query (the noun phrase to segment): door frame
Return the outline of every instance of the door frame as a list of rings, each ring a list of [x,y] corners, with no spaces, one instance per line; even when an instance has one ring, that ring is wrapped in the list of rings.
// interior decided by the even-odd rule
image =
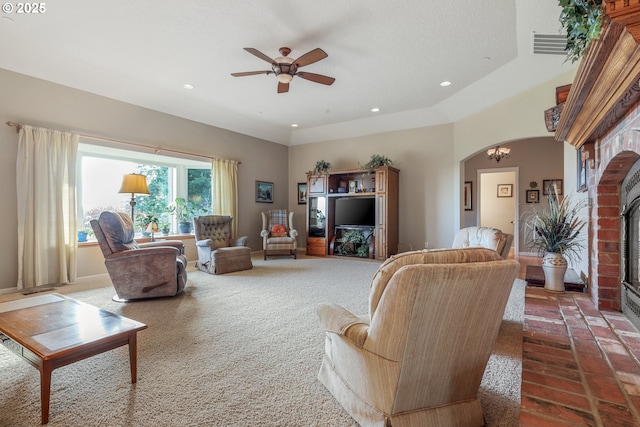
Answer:
[[[477,169],[476,183],[478,188],[476,198],[478,201],[476,217],[476,224],[481,224],[481,199],[480,195],[482,190],[482,182],[481,178],[483,174],[513,172],[515,177],[513,193],[514,217],[514,227],[513,252],[516,257],[519,255],[520,227],[520,223],[519,202],[520,198],[519,193],[519,167],[514,167]]]

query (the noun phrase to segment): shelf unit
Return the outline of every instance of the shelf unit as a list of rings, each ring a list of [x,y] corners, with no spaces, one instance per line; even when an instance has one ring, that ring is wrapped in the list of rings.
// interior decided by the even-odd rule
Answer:
[[[379,260],[383,260],[397,253],[398,243],[398,210],[399,170],[390,166],[383,166],[378,168],[365,170],[361,169],[334,171],[319,175],[307,174],[307,255],[326,256],[332,253],[330,243],[335,241],[344,231],[345,227],[341,224],[335,225],[335,212],[336,200],[343,198],[373,198],[375,207],[375,223],[373,227],[372,246],[372,257]]]

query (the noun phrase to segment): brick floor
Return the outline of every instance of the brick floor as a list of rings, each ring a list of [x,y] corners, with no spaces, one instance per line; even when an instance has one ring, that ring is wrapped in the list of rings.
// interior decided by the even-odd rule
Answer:
[[[597,310],[587,294],[568,292],[561,294],[549,293],[540,288],[527,287],[525,297],[525,314],[523,336],[523,355],[520,423],[522,427],[569,426],[640,426],[640,333],[622,313]]]

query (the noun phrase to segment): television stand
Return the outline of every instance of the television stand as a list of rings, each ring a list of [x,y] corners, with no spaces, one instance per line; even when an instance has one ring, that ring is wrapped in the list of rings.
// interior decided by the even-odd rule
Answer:
[[[375,226],[353,225],[339,225],[335,227],[335,231],[331,240],[329,248],[329,255],[347,256],[374,259],[375,257]]]

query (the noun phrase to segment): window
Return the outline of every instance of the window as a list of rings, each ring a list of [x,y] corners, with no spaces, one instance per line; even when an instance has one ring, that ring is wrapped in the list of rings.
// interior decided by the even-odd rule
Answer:
[[[167,211],[167,206],[179,196],[194,201],[203,213],[212,213],[211,166],[209,162],[170,156],[146,153],[84,143],[81,139],[78,160],[78,214],[80,227],[91,231],[89,220],[97,218],[103,210],[112,210],[130,213],[130,203],[131,195],[118,193],[124,174],[139,173],[146,176],[150,195],[136,195],[135,215],[134,222],[138,232],[143,232],[144,217],[157,219],[159,229],[177,232],[176,221]]]

